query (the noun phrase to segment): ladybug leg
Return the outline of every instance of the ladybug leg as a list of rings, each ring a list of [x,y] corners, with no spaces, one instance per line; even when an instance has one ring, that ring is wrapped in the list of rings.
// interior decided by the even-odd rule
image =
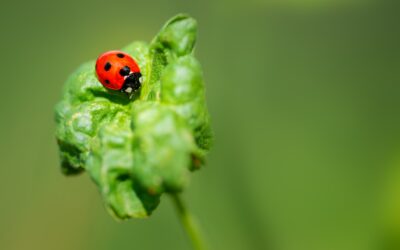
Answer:
[[[142,76],[140,72],[135,72],[137,73],[132,73],[128,75],[125,79],[123,87],[121,88],[121,92],[123,92],[129,95],[130,97],[131,98],[134,92],[135,93],[141,86],[141,80]]]

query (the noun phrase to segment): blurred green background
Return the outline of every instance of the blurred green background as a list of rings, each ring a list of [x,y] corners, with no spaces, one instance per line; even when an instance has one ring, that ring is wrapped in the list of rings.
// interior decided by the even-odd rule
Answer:
[[[34,1],[3,1],[0,5],[1,52],[0,131],[0,249],[11,250],[28,249],[32,250],[181,249],[190,249],[190,244],[180,225],[169,197],[163,197],[161,204],[150,219],[116,222],[106,212],[96,188],[87,175],[66,178],[60,172],[54,132],[53,107],[60,98],[63,83],[70,73],[83,62],[95,58],[102,52],[123,47],[134,40],[150,40],[168,18],[180,12],[187,12],[199,21],[199,36],[196,53],[204,68],[208,99],[216,140],[206,167],[194,174],[189,188],[184,194],[184,198],[198,218],[213,249],[324,250],[363,250],[400,249],[400,44],[399,13],[396,1],[330,0],[274,0],[132,1],[117,0],[111,1],[61,1],[38,0]]]

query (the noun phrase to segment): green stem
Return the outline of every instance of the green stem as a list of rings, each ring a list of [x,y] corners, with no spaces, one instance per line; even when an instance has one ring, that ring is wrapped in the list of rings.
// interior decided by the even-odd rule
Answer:
[[[207,248],[203,239],[199,228],[195,220],[191,214],[187,209],[185,205],[182,200],[178,194],[171,194],[171,196],[174,202],[177,212],[182,224],[192,243],[194,249],[197,250],[206,250]]]

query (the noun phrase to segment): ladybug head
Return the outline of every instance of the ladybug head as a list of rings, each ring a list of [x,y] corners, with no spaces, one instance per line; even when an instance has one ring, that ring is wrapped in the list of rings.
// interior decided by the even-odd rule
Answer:
[[[132,97],[133,93],[140,89],[142,82],[142,76],[140,72],[135,72],[137,73],[131,72],[124,76],[124,81],[123,88],[122,86],[121,91],[129,95],[130,99]]]

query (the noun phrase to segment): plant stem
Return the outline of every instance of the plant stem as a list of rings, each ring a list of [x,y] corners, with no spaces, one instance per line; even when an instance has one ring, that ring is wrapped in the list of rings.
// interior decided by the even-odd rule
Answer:
[[[171,196],[174,202],[176,210],[183,226],[190,239],[194,249],[197,250],[206,250],[207,248],[204,241],[197,223],[196,222],[196,221],[192,215],[187,209],[184,203],[178,194],[171,194]]]

